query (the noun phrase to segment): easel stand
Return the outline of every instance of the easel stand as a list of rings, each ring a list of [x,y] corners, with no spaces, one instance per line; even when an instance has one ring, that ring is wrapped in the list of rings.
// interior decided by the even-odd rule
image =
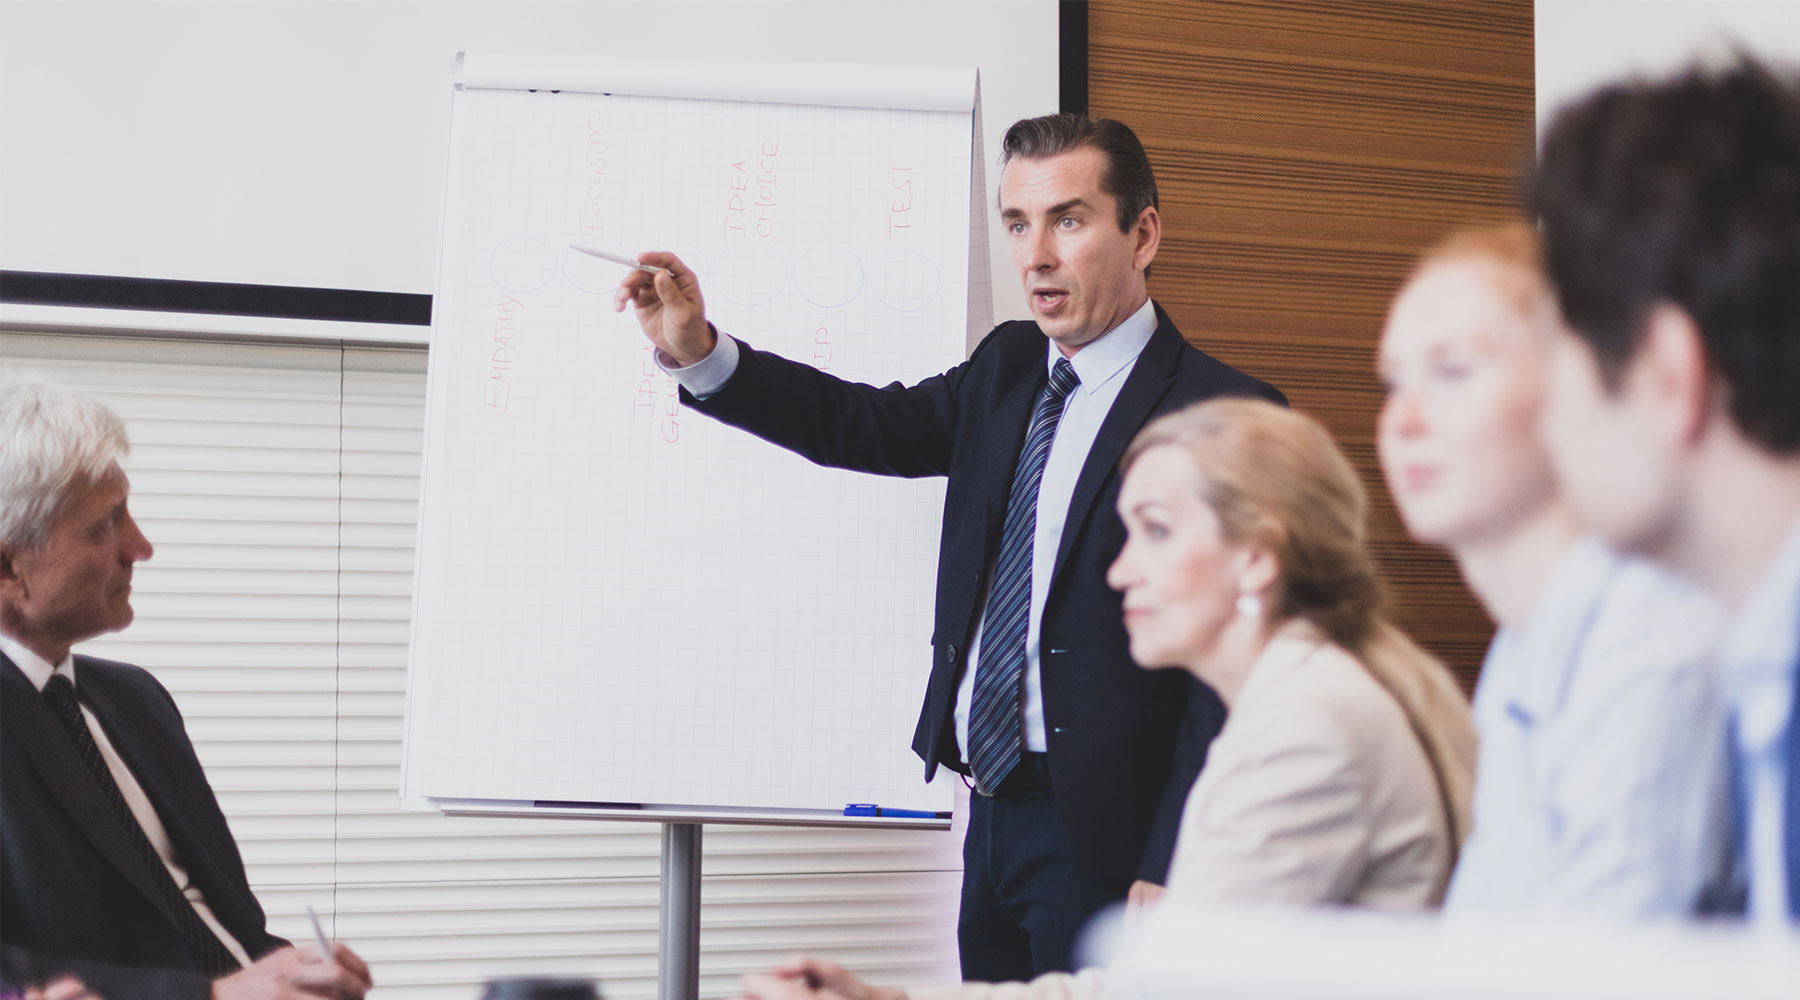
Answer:
[[[698,986],[701,879],[701,824],[697,822],[665,822],[662,826],[659,919],[658,1000],[698,1000]]]
[[[701,828],[704,823],[766,826],[932,830],[950,830],[951,824],[947,818],[876,817],[850,817],[814,810],[719,809],[702,811],[689,807],[651,806],[628,808],[594,805],[442,799],[432,801],[447,815],[477,815],[617,821],[658,822],[662,825],[658,961],[658,1000],[698,1000],[701,894]]]

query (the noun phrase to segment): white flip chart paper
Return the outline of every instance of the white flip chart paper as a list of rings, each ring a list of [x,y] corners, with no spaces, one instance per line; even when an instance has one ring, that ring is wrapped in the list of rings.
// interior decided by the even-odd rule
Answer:
[[[710,318],[720,330],[854,381],[910,383],[957,365],[973,332],[989,329],[985,249],[975,72],[913,71],[918,100],[907,106],[908,71],[859,67],[767,67],[653,63],[601,67],[468,59],[455,99],[431,362],[403,791],[408,798],[665,804],[685,808],[841,810],[849,802],[948,810],[947,781],[927,787],[909,743],[926,679],[942,485],[825,470],[684,407],[630,313],[614,313],[611,296],[627,269],[568,249],[577,242],[623,252],[672,249],[699,274]]]

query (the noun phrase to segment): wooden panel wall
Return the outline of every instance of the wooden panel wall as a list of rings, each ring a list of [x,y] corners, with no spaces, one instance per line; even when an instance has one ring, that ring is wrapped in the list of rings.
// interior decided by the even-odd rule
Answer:
[[[1446,557],[1407,541],[1376,463],[1373,426],[1381,401],[1373,357],[1387,305],[1417,253],[1454,227],[1503,219],[1515,210],[1515,170],[1529,157],[1534,126],[1534,15],[1530,0],[1250,2],[1219,0],[1093,0],[1088,7],[1088,111],[1127,122],[1143,139],[1157,172],[1165,237],[1151,277],[1151,292],[1196,345],[1280,387],[1295,405],[1328,423],[1372,490],[1374,546],[1387,576],[1397,620],[1472,686],[1492,626]]]

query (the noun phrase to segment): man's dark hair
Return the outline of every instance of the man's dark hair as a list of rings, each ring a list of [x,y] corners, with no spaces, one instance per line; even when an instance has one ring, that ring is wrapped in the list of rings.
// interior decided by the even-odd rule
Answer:
[[[1063,113],[1019,120],[1010,127],[1003,136],[1001,162],[1003,167],[1014,158],[1042,159],[1083,148],[1094,148],[1105,156],[1107,165],[1101,188],[1116,200],[1119,229],[1128,232],[1144,209],[1158,205],[1156,185],[1150,162],[1141,143],[1129,127],[1114,119],[1095,119],[1079,114]]]
[[[1800,75],[1741,54],[1721,68],[1695,67],[1663,80],[1631,80],[1602,88],[1557,115],[1545,135],[1527,198],[1543,223],[1547,264],[1569,323],[1592,346],[1607,386],[1616,389],[1652,307],[1666,303],[1681,307],[1700,328],[1709,365],[1728,388],[1730,415],[1745,437],[1778,455],[1800,451]]]

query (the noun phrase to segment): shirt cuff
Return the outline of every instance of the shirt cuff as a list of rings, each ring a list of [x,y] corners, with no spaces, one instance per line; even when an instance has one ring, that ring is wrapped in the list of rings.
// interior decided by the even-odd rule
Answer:
[[[706,358],[687,367],[678,367],[674,358],[660,350],[652,352],[656,363],[663,371],[676,379],[681,386],[697,399],[704,399],[720,391],[736,371],[739,361],[739,350],[736,339],[714,329],[717,340],[715,348]]]

